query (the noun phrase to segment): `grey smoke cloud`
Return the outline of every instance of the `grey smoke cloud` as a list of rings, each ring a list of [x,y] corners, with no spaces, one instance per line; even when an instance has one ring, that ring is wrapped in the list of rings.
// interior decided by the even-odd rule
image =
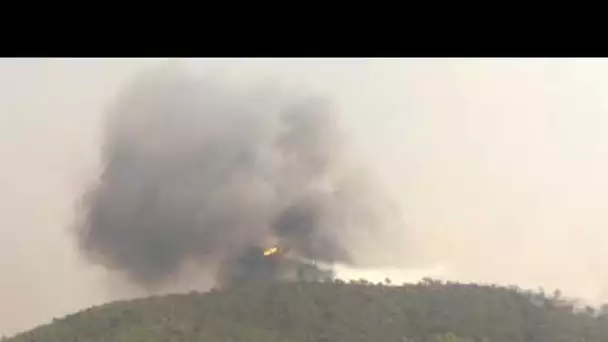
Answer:
[[[80,246],[91,259],[109,268],[125,272],[131,280],[145,287],[152,287],[171,279],[186,262],[210,267],[227,266],[250,248],[278,240],[300,256],[320,261],[348,263],[352,261],[341,238],[349,229],[349,222],[365,220],[367,215],[360,199],[363,179],[349,174],[344,141],[331,105],[325,98],[308,94],[296,94],[269,86],[236,87],[216,77],[202,77],[174,67],[144,73],[125,90],[111,109],[106,128],[102,156],[103,173],[85,196],[86,217],[77,230]]]

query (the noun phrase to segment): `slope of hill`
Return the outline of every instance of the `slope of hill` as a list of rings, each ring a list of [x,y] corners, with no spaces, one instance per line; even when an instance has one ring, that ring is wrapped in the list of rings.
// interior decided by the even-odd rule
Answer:
[[[608,314],[597,313],[590,308],[578,310],[557,295],[549,297],[541,293],[523,291],[513,288],[450,283],[446,284],[427,280],[416,285],[392,286],[370,284],[363,282],[347,284],[341,282],[325,283],[256,283],[200,294],[195,293],[166,296],[112,303],[80,312],[10,338],[8,342],[58,341],[75,342],[127,341],[131,342],[180,341],[238,341],[291,342],[324,341],[378,341],[387,342],[422,341],[427,342],[446,341],[531,342],[608,341]]]

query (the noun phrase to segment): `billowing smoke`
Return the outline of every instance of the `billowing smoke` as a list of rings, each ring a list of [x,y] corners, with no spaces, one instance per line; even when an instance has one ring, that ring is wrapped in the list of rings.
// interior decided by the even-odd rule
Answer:
[[[80,246],[91,259],[110,269],[124,272],[133,282],[150,288],[169,280],[187,263],[224,272],[255,247],[278,243],[300,258],[329,263],[348,263],[352,261],[343,242],[356,221],[363,222],[371,215],[363,200],[371,187],[349,167],[345,140],[329,102],[322,97],[290,92],[269,86],[239,87],[217,78],[195,75],[180,69],[166,68],[142,75],[125,90],[111,108],[105,132],[102,156],[102,174],[85,196],[86,216],[77,229]]]

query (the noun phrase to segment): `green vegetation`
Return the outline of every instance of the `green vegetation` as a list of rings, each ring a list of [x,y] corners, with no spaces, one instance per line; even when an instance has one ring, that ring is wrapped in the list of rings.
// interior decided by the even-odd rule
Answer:
[[[113,303],[74,314],[8,339],[9,342],[97,342],[106,341],[129,342],[227,341],[300,342],[346,341],[413,342],[601,342],[608,341],[608,310],[578,309],[572,303],[561,298],[558,291],[549,297],[542,292],[530,292],[511,287],[483,286],[475,284],[442,283],[428,279],[416,285],[391,286],[370,284],[364,281],[347,284],[340,281],[321,283],[312,282],[274,283],[251,283],[202,294],[195,293],[157,297]]]

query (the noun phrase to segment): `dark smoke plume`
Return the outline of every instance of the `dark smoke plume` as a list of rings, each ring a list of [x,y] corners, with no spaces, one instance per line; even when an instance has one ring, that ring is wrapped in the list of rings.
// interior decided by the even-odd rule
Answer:
[[[348,229],[349,223],[367,215],[357,199],[365,196],[356,177],[345,177],[344,141],[328,102],[322,98],[285,92],[271,87],[235,87],[217,79],[195,76],[182,70],[164,69],[142,76],[124,91],[109,113],[102,154],[103,173],[85,197],[86,215],[77,230],[80,246],[93,260],[111,269],[122,271],[133,281],[145,287],[155,286],[171,279],[185,262],[222,269],[231,267],[252,248],[277,242],[302,258],[330,263],[351,261],[342,237]]]

